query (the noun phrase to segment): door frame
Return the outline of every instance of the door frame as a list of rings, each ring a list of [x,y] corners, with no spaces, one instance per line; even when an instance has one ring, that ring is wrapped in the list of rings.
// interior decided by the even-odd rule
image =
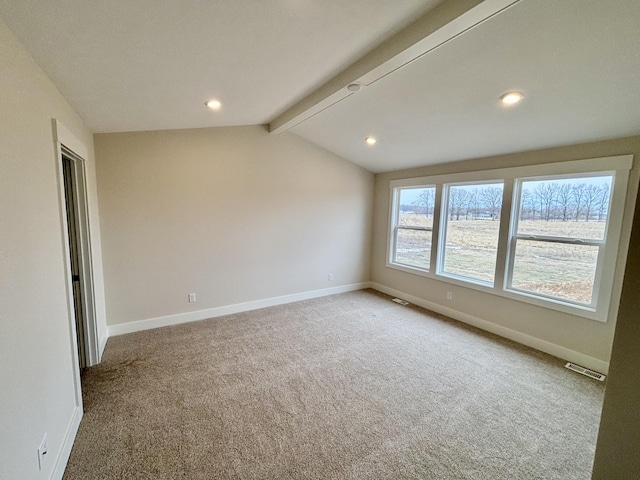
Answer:
[[[77,396],[80,392],[79,365],[72,280],[72,274],[70,266],[70,255],[62,157],[63,153],[72,160],[75,189],[77,204],[78,226],[78,240],[81,282],[79,287],[82,291],[85,338],[86,366],[96,366],[100,361],[100,344],[98,336],[97,319],[95,303],[94,272],[92,258],[92,246],[86,176],[86,160],[88,156],[88,148],[57,120],[52,119],[55,148],[60,212],[63,238],[63,249],[65,261],[64,267],[67,292],[67,305],[69,318],[70,336],[76,381]],[[76,400],[81,406],[81,397]]]

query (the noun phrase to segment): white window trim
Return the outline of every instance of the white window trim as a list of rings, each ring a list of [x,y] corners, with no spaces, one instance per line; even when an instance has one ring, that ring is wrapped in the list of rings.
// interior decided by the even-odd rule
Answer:
[[[392,210],[393,226],[391,230],[390,240],[392,247],[388,250],[390,255],[386,263],[391,263],[396,267],[403,270],[420,275],[423,272],[433,271],[433,263],[434,259],[433,252],[434,251],[433,244],[435,236],[435,225],[436,221],[435,214],[435,201],[438,195],[438,190],[435,185],[421,185],[420,187],[435,189],[434,200],[434,215],[432,227],[426,228],[418,228],[415,230],[430,231],[432,235],[432,247],[430,251],[430,261],[428,269],[426,270],[406,264],[395,261],[398,233],[398,229],[401,228],[411,229],[412,228],[402,227],[399,224],[400,202],[401,189],[411,189],[411,186],[404,186],[400,188],[392,189]]]
[[[623,155],[534,165],[402,179],[390,181],[390,200],[386,266],[393,269],[535,305],[603,322],[607,321],[614,281],[615,268],[621,236],[623,217],[630,169],[633,165],[633,155]],[[518,214],[518,204],[515,195],[519,189],[515,188],[515,180],[521,178],[543,178],[564,175],[571,177],[594,174],[605,173],[614,175],[611,191],[610,211],[603,250],[598,256],[592,306],[579,304],[552,297],[547,297],[510,287],[513,258],[513,241],[514,215]],[[443,208],[443,184],[487,183],[504,181],[502,210],[500,220],[497,261],[493,287],[473,280],[442,273],[438,262],[443,262],[443,257],[440,253],[444,239],[440,234],[441,227],[445,225],[446,208]],[[431,262],[428,270],[393,263],[395,235],[399,211],[398,207],[399,189],[435,185],[436,189],[432,235]]]
[[[556,243],[562,243],[583,246],[593,246],[598,247],[598,259],[594,276],[594,283],[591,304],[586,304],[569,300],[560,300],[561,304],[569,304],[592,311],[596,311],[596,304],[599,303],[604,254],[607,245],[606,241],[611,223],[611,214],[607,218],[603,240],[573,237],[549,237],[541,235],[517,234],[519,222],[522,190],[521,185],[523,179],[519,179],[513,202],[515,206],[512,212],[510,226],[508,251],[507,256],[508,267],[506,270],[507,276],[504,283],[504,290],[536,299],[541,298],[545,301],[557,302],[557,298],[552,296],[520,289],[512,285],[512,281],[515,259],[515,252],[517,240],[529,240]],[[584,174],[572,174],[548,176],[527,177],[525,181],[537,181],[554,180],[560,178],[578,178],[591,176],[594,172]],[[616,186],[615,180],[618,173],[614,170],[597,172],[612,177],[612,187],[609,194],[609,206]]]
[[[447,228],[449,220],[448,211],[446,207],[449,202],[450,187],[470,185],[497,184],[502,184],[504,189],[505,181],[501,178],[488,179],[490,180],[455,182],[448,182],[442,185],[442,202],[446,208],[441,208],[439,213],[440,223],[443,233],[437,239],[438,251],[443,253],[441,255],[437,255],[436,274],[446,278],[458,280],[464,283],[471,283],[475,285],[492,289],[498,279],[497,272],[494,272],[494,278],[493,285],[488,282],[478,279],[464,276],[445,271],[444,267],[446,252]],[[498,255],[496,252],[496,271],[498,264]]]

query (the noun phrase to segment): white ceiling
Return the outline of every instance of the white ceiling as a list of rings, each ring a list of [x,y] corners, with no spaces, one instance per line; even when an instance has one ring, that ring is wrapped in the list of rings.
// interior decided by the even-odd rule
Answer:
[[[153,130],[270,123],[272,130],[293,132],[375,172],[636,134],[640,134],[640,3],[636,0],[395,0],[191,0],[187,1],[111,0],[106,2],[14,0],[0,0],[0,15],[94,132]],[[499,105],[498,96],[511,88],[525,92],[525,101],[508,109]],[[215,97],[224,102],[221,112],[211,112],[203,106],[205,100]],[[363,144],[367,134],[380,138],[375,148]],[[345,87],[354,80],[364,87],[352,95]]]
[[[379,43],[398,31],[442,0],[142,0],[0,0],[0,15],[45,72],[94,132],[112,132],[258,124],[264,124]],[[223,101],[223,110],[214,114],[203,106],[210,97]]]
[[[523,0],[410,64],[377,81],[295,127],[291,131],[373,171],[379,172],[458,160],[640,134],[640,0]],[[499,103],[498,97],[508,90],[520,90],[526,97],[520,104],[506,108]],[[376,147],[368,147],[362,139],[370,134],[380,139]]]

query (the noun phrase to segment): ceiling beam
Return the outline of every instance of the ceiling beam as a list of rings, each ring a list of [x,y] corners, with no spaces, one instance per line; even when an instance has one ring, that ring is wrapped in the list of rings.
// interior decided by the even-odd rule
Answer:
[[[269,132],[277,134],[282,133],[355,93],[345,88],[352,83],[360,84],[363,88],[405,66],[468,30],[517,3],[522,0],[447,0],[416,20],[406,28],[339,73],[310,94],[279,115],[269,123]]]

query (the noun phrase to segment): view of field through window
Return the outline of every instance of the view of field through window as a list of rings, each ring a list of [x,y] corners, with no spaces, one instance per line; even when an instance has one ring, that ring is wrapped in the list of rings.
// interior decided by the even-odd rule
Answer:
[[[435,197],[435,187],[421,187],[419,188],[408,188],[400,190],[399,203],[399,209],[398,228],[396,240],[395,259],[397,263],[428,270],[429,268],[432,238],[433,217]]]
[[[581,303],[590,304],[592,300],[599,249],[605,236],[613,176],[608,175],[580,178],[561,178],[543,181],[538,180],[522,181],[512,281],[512,287]],[[563,239],[580,243],[563,243]],[[544,241],[536,240],[535,237],[546,237]]]
[[[554,178],[543,180],[524,180],[519,184],[520,194],[511,286],[518,289],[580,303],[591,304],[599,250],[605,237],[613,177],[609,175],[597,175],[592,177]],[[445,214],[447,222],[442,226],[445,243],[442,266],[443,273],[490,284],[494,282],[503,187],[501,183],[468,185],[450,185]],[[433,239],[431,229],[433,225],[435,187],[401,188],[399,197],[397,229],[395,243],[394,262],[422,269],[428,270]]]
[[[448,203],[446,212],[445,245],[443,268],[443,272],[493,285],[495,272],[498,243],[499,221],[502,206],[503,186],[501,182],[492,184],[468,185],[451,185],[448,190]]]

